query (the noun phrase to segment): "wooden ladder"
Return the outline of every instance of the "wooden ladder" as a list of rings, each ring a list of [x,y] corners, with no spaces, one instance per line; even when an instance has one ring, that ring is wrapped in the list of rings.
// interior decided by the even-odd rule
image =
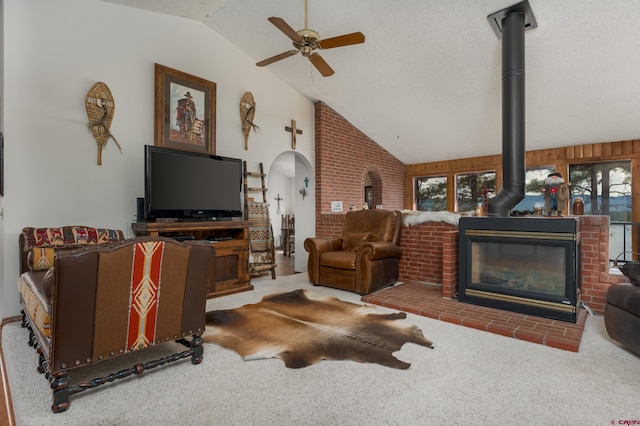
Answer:
[[[262,193],[262,203],[266,204],[268,214],[267,191],[265,180],[266,175],[264,172],[263,163],[259,163],[259,172],[252,172],[247,170],[247,162],[243,160],[243,181],[244,203],[244,219],[251,222],[249,205],[251,193]],[[275,257],[275,250],[273,230],[269,217],[269,231],[271,242],[270,246],[267,250],[251,251],[251,238],[253,231],[251,224],[249,230],[250,248],[249,275],[258,275],[270,270],[272,279],[276,278],[275,270],[276,266]],[[253,182],[256,178],[260,178],[260,187],[250,186],[250,180]]]
[[[263,170],[263,163],[259,163],[260,172],[249,172],[247,169],[247,162],[243,160],[243,177],[244,175],[243,184],[244,195],[245,211],[245,221],[247,218],[247,212],[246,208],[250,197],[249,196],[250,193],[261,192],[263,197],[262,201],[267,203],[267,196],[266,194],[268,190],[266,187],[265,180],[266,175]],[[261,183],[261,187],[249,187],[249,178],[260,178]]]

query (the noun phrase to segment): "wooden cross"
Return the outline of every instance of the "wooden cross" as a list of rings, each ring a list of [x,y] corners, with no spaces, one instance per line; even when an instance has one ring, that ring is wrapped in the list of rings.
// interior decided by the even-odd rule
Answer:
[[[280,206],[280,201],[284,200],[280,196],[278,192],[277,197],[273,198],[277,201],[277,214],[279,214],[281,213]]]
[[[291,122],[291,127],[286,126],[285,129],[286,131],[291,132],[292,136],[291,135],[292,145],[292,149],[296,150],[296,134],[300,134],[301,135],[303,133],[302,130],[296,129],[296,121],[292,119]]]

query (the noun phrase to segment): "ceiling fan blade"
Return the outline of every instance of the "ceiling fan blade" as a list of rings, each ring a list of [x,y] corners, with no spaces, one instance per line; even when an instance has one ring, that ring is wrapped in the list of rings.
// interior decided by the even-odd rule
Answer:
[[[334,71],[322,57],[319,54],[315,53],[309,56],[309,59],[315,67],[324,77],[328,77],[334,74]]]
[[[255,64],[258,66],[265,66],[285,58],[295,55],[299,51],[297,50],[290,50],[274,56],[264,60],[257,63]]]
[[[362,43],[365,41],[365,36],[360,32],[356,32],[348,34],[317,41],[318,47],[322,49],[327,49],[344,46]]]
[[[275,26],[279,29],[292,40],[296,42],[302,42],[302,37],[288,24],[281,18],[277,17],[271,17],[267,19]]]

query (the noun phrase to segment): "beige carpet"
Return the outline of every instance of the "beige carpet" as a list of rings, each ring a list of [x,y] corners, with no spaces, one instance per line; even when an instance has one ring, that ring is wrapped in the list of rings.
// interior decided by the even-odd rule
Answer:
[[[418,326],[437,346],[433,351],[414,344],[405,344],[396,356],[412,365],[410,369],[402,370],[348,361],[324,361],[304,369],[287,369],[279,359],[244,361],[237,353],[207,343],[203,363],[196,366],[187,361],[72,396],[70,410],[60,414],[50,413],[51,396],[46,380],[35,371],[37,355],[26,343],[26,331],[15,322],[2,328],[2,341],[18,425],[187,425],[368,425],[389,424],[408,425],[473,424],[602,425],[639,417],[638,384],[640,380],[640,359],[610,340],[606,334],[602,317],[588,317],[579,353],[568,352],[419,316],[408,314],[407,321]],[[359,302],[359,295],[308,285],[306,273],[272,280],[268,277],[253,279],[254,291],[207,301],[207,310],[228,309],[259,301],[264,295],[303,288],[336,296],[345,301]],[[377,313],[395,312],[377,306]]]

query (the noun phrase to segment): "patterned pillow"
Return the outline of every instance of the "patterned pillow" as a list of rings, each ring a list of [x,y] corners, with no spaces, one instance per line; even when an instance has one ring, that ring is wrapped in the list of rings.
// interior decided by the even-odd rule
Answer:
[[[77,247],[87,245],[95,245],[124,240],[124,234],[119,230],[81,226],[66,226],[55,228],[50,227],[44,228],[38,228],[28,227],[24,228],[22,232],[24,237],[24,250],[28,251],[35,247],[49,247],[60,248]]]
[[[35,271],[47,270],[54,266],[55,252],[55,248],[41,248],[35,247],[29,252],[28,257],[28,264],[31,270]]]

